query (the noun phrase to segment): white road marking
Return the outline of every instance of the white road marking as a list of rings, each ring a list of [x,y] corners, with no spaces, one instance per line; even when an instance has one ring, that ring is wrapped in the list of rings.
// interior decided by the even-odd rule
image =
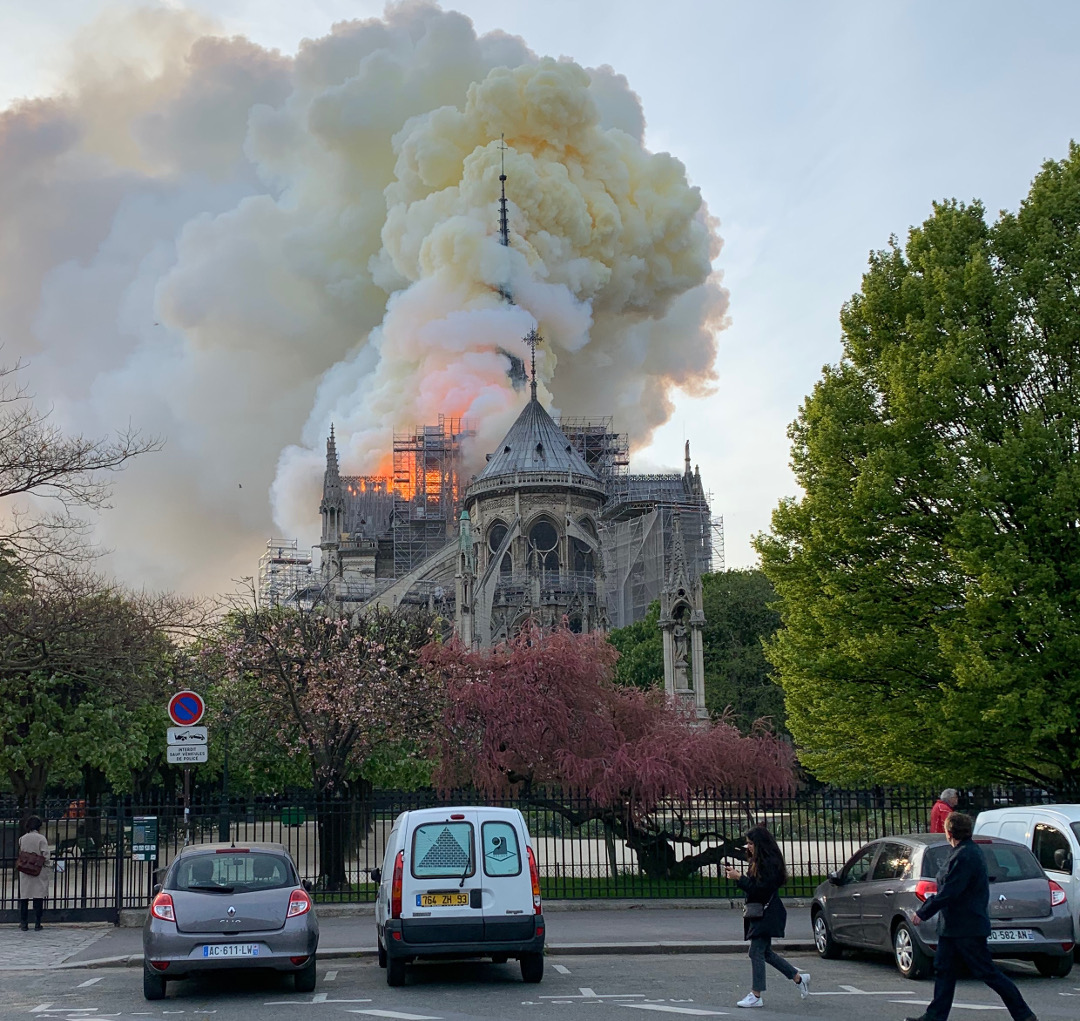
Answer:
[[[333,999],[328,999],[328,993],[317,993],[313,997],[309,1004],[334,1003],[368,1003],[372,1002],[371,998]],[[301,1001],[294,999],[287,1001],[268,1001],[263,1004],[267,1006],[276,1005],[288,1005],[295,1006],[299,1004],[307,1005],[305,1001]]]
[[[1005,1010],[1006,1008],[1002,1005],[977,1004],[967,1003],[955,1002],[951,1005],[953,1009],[979,1010]],[[890,1001],[907,1005],[928,1006],[931,1001],[923,1001],[906,1000],[902,1001]]]
[[[840,991],[811,991],[809,996],[834,996],[863,995],[876,996],[880,995],[887,996],[901,996],[914,995],[914,990],[876,991],[867,991],[851,985],[846,985],[840,984]]]
[[[79,984],[76,988],[85,988],[93,985],[103,980],[103,976],[93,978],[89,979]]]
[[[418,1015],[409,1013],[374,1009],[366,1010],[353,1009],[347,1012],[362,1014],[377,1017],[393,1019],[399,1019],[399,1021],[441,1021],[440,1017],[425,1015]]]
[[[702,1016],[716,1016],[727,1015],[728,1012],[715,1011],[696,1008],[691,1008],[679,1007],[655,1004],[621,1004],[629,1008],[651,1010],[676,1014]]]
[[[554,964],[553,969],[559,973],[565,975],[571,974],[570,969],[562,965]]]
[[[330,982],[335,981],[338,975],[338,971],[336,970],[325,972],[324,979],[325,982]]]
[[[645,994],[598,994],[592,989],[588,987],[579,987],[579,991],[580,995],[569,994],[555,995],[543,995],[538,997],[539,1000],[566,1000],[589,999],[645,999]]]

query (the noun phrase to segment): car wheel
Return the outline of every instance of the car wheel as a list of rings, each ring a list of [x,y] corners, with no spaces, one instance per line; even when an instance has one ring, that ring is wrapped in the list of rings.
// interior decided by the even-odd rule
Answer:
[[[405,963],[403,959],[399,958],[388,958],[387,962],[386,973],[387,984],[392,987],[403,986],[405,983]]]
[[[544,958],[541,952],[523,954],[520,959],[520,965],[523,981],[527,983],[538,983],[542,980],[544,968]]]
[[[317,983],[316,959],[313,954],[310,961],[301,969],[294,973],[294,987],[297,992],[313,992]]]
[[[380,968],[387,968],[387,952],[380,939],[378,942],[378,964]]]
[[[906,921],[901,921],[896,927],[893,934],[894,961],[900,974],[909,979],[922,979],[930,974],[933,959],[917,943],[909,925]]]
[[[1036,958],[1034,962],[1039,973],[1045,977],[1052,977],[1063,978],[1069,975],[1072,969],[1073,963],[1073,955],[1057,956],[1044,955]]]
[[[816,949],[822,959],[835,959],[841,956],[841,949],[834,939],[822,911],[818,911],[813,918],[813,930]]]
[[[495,954],[491,955],[491,960],[493,964],[505,964],[508,960],[508,954],[502,953],[504,954]]]
[[[166,980],[163,976],[153,973],[144,967],[143,982],[143,991],[145,1000],[160,1000],[165,998],[166,992]]]

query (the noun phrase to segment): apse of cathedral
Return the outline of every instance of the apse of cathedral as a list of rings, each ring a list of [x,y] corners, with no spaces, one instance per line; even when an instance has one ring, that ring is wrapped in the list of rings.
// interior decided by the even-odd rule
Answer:
[[[526,621],[585,632],[624,626],[639,620],[666,589],[699,592],[695,580],[714,567],[714,523],[699,471],[691,468],[689,443],[685,444],[683,473],[634,474],[629,471],[629,436],[614,429],[612,418],[553,418],[537,398],[535,351],[542,339],[535,330],[524,339],[532,349],[531,373],[512,356],[508,376],[526,399],[515,422],[478,472],[467,477],[463,454],[476,434],[468,421],[440,416],[437,422],[394,435],[392,477],[341,475],[333,427],[327,440],[321,515],[320,563],[317,569],[290,544],[271,540],[259,572],[264,602],[289,601],[350,613],[377,606],[427,605],[467,644],[483,649],[513,636]],[[685,636],[679,598],[665,600],[669,688],[679,689],[678,655]],[[509,244],[504,172],[499,224],[501,242]],[[513,301],[508,287],[498,290],[504,301]]]

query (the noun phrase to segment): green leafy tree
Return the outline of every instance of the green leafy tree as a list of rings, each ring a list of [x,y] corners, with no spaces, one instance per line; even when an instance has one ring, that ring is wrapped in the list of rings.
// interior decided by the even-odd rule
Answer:
[[[758,720],[767,719],[778,733],[784,731],[783,691],[775,681],[765,655],[763,642],[773,636],[780,623],[780,613],[771,605],[776,599],[775,589],[759,569],[745,569],[708,574],[703,577],[703,605],[705,616],[703,640],[706,704],[714,718],[729,712],[733,722],[744,732],[750,732]]]
[[[943,202],[924,224],[911,230],[905,250],[896,243],[872,256],[860,290],[842,310],[843,359],[826,369],[791,429],[793,468],[805,495],[782,502],[773,514],[772,533],[756,540],[765,572],[777,589],[784,626],[767,647],[785,694],[788,722],[805,764],[824,780],[984,782],[1015,779],[1066,792],[1080,787],[1080,637],[1080,288],[1080,148],[1073,144],[1066,160],[1044,164],[1020,210],[988,225],[982,206]]]

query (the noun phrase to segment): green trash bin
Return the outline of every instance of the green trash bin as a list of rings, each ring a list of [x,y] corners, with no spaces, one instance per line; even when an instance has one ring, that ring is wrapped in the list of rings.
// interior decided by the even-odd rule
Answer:
[[[292,827],[298,827],[306,824],[306,810],[302,807],[291,806],[282,809],[281,818],[282,825]]]

